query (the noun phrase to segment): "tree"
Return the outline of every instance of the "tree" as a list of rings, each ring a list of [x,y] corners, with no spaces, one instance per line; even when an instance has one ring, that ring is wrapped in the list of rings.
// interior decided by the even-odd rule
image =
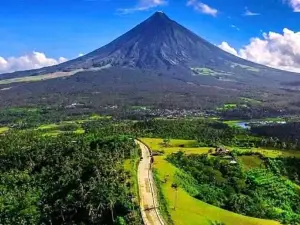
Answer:
[[[163,141],[163,145],[164,147],[168,147],[170,143],[170,139],[168,138],[164,138]]]
[[[172,183],[171,187],[175,190],[174,206],[174,210],[176,210],[178,197],[178,185],[176,183]]]

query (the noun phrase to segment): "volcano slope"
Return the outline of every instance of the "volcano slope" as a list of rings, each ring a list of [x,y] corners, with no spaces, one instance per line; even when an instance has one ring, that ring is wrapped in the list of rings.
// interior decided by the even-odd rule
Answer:
[[[274,69],[250,62],[225,52],[169,18],[165,13],[157,12],[149,18],[112,42],[84,56],[53,66],[34,70],[22,71],[0,75],[0,107],[20,105],[53,105],[66,106],[75,102],[79,102],[87,107],[99,107],[105,105],[149,105],[164,108],[189,108],[212,109],[227,102],[233,102],[243,97],[248,97],[262,101],[265,108],[272,108],[281,109],[289,106],[291,110],[298,111],[300,107],[297,99],[299,95],[300,76],[294,73]]]

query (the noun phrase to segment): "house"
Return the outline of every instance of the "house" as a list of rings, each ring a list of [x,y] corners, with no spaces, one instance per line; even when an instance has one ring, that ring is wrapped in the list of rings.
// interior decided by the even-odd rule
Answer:
[[[214,155],[225,155],[229,153],[230,151],[223,147],[217,147],[215,150]]]

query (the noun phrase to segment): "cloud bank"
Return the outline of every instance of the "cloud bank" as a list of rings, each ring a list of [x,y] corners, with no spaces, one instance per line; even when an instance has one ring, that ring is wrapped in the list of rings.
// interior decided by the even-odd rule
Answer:
[[[35,51],[31,53],[23,56],[17,57],[11,57],[5,58],[0,56],[0,73],[4,73],[18,71],[25,70],[36,69],[48,66],[56,65],[57,64],[67,61],[67,59],[63,57],[59,57],[58,59],[50,58],[49,58],[43,53]]]
[[[300,12],[300,0],[287,0],[289,4],[292,8],[294,12]]]
[[[237,50],[232,47],[226,42],[222,42],[218,47],[232,54],[248,60],[275,68],[296,72],[300,72],[300,32],[295,32],[286,28],[284,28],[282,33],[271,32],[267,33],[263,33],[262,39],[257,37],[251,39],[249,44],[238,50]]]

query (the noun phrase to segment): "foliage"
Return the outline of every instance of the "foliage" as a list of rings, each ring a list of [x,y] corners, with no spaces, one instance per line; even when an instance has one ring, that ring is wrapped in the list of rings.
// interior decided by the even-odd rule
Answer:
[[[199,191],[190,192],[190,187],[186,188],[187,185],[180,186],[197,198],[210,204],[245,215],[261,218],[274,219],[285,223],[294,224],[300,223],[300,211],[299,207],[300,201],[300,194],[296,187],[292,182],[268,169],[251,169],[247,171],[243,171],[240,165],[232,164],[227,160],[220,157],[211,157],[208,155],[185,155],[182,151],[168,156],[168,161],[188,174],[188,176],[181,176],[181,179],[185,179],[185,182],[191,182],[191,179],[184,178],[190,176],[193,178],[192,186]],[[293,168],[300,164],[294,163],[292,167]]]
[[[100,133],[86,136],[66,135],[55,138],[44,137],[30,132],[23,133],[17,132],[0,138],[0,159],[1,169],[0,192],[5,194],[0,196],[0,224],[113,224],[116,220],[120,225],[124,222],[131,224],[140,224],[140,217],[131,209],[139,207],[131,201],[131,194],[128,174],[124,171],[123,164],[126,159],[130,159],[137,150],[132,139],[118,136],[112,137],[101,137]]]

